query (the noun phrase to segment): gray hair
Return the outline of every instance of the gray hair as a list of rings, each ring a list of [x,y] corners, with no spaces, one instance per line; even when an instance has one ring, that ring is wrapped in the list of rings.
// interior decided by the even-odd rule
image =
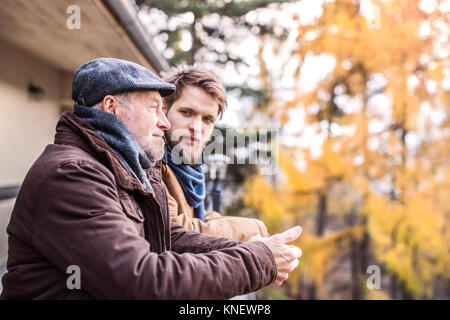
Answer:
[[[138,92],[136,91],[128,91],[130,92],[125,92],[117,94],[111,95],[116,99],[120,102],[120,103],[126,107],[131,107],[131,106],[133,102],[134,98]],[[102,110],[102,106],[103,100],[102,100],[92,106],[91,107],[97,110]]]

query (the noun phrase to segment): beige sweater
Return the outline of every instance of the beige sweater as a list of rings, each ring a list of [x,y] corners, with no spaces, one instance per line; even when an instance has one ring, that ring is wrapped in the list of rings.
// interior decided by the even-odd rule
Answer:
[[[257,234],[264,237],[269,236],[266,226],[260,220],[249,218],[233,216],[223,216],[217,212],[205,212],[205,222],[199,219],[194,217],[194,208],[189,205],[185,197],[181,186],[177,178],[169,165],[162,163],[162,180],[167,190],[169,213],[172,221],[190,230],[195,230],[199,232],[218,237],[223,237],[239,241],[247,241],[253,236]]]

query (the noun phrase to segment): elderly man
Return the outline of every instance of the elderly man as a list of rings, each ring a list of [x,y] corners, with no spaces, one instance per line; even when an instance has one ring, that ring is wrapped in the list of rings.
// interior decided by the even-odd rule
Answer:
[[[54,144],[48,145],[29,171],[19,192],[7,230],[9,237],[7,272],[3,278],[2,299],[78,299],[82,298],[117,299],[224,299],[258,289],[271,283],[281,284],[297,265],[301,251],[296,247],[285,244],[299,236],[301,229],[297,227],[280,234],[243,243],[201,234],[170,223],[165,190],[161,183],[160,160],[164,152],[163,132],[170,127],[162,109],[162,97],[174,92],[174,86],[163,81],[142,66],[123,60],[104,58],[91,61],[78,68],[73,77],[72,97],[75,102],[74,111],[64,113],[57,125]],[[71,283],[74,270],[79,278],[75,286]]]
[[[176,91],[171,95],[165,97],[166,109],[166,115],[170,123],[170,128],[166,132],[167,152],[163,160],[162,173],[163,182],[167,189],[170,216],[172,220],[188,229],[219,237],[224,237],[240,241],[248,241],[252,236],[259,235],[265,237],[269,236],[266,226],[260,220],[233,216],[223,216],[217,212],[205,212],[203,204],[206,196],[205,179],[201,166],[202,153],[212,134],[215,122],[223,112],[226,105],[226,92],[218,77],[212,72],[196,67],[183,67],[174,72],[166,75],[163,79],[176,86]]]

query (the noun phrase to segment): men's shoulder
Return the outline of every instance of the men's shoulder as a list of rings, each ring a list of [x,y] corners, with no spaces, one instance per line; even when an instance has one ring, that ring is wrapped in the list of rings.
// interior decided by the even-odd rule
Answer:
[[[34,230],[34,222],[37,214],[43,214],[52,213],[51,210],[39,210],[43,203],[48,203],[56,201],[64,194],[69,194],[78,190],[89,190],[89,184],[102,182],[115,189],[115,181],[112,172],[93,157],[85,152],[72,146],[52,144],[47,146],[43,152],[33,164],[24,179],[15,203],[8,228],[8,232],[22,238],[28,238],[30,230]]]
[[[102,169],[106,169],[106,167],[97,159],[85,151],[73,146],[67,145],[49,144],[33,165],[30,170],[45,175],[54,170],[71,164],[88,165]]]
[[[100,175],[106,175],[109,180],[114,180],[114,175],[110,170],[97,159],[88,153],[78,148],[68,145],[49,144],[45,149],[32,166],[26,176],[22,185],[22,189],[29,191],[39,189],[41,184],[45,182],[49,183],[52,181],[48,181],[51,176],[61,176],[65,183],[70,183],[70,177],[67,175],[70,167],[72,169],[75,167],[88,167],[92,169]],[[74,170],[70,170],[70,172],[74,172]]]
[[[163,162],[161,164],[161,171],[162,181],[166,186],[168,189],[172,189],[174,185],[181,187],[175,174],[168,164]]]

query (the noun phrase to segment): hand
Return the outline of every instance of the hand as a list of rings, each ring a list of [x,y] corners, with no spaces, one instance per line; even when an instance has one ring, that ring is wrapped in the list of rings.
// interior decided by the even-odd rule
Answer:
[[[277,266],[277,277],[273,284],[279,286],[286,280],[288,279],[288,274],[294,270],[298,266],[299,262],[298,260],[302,254],[301,250],[297,247],[292,245],[287,245],[286,243],[296,240],[302,232],[302,228],[300,226],[296,226],[282,233],[276,234],[270,237],[264,238],[258,235],[253,237],[248,241],[260,241],[268,246],[272,253]]]

